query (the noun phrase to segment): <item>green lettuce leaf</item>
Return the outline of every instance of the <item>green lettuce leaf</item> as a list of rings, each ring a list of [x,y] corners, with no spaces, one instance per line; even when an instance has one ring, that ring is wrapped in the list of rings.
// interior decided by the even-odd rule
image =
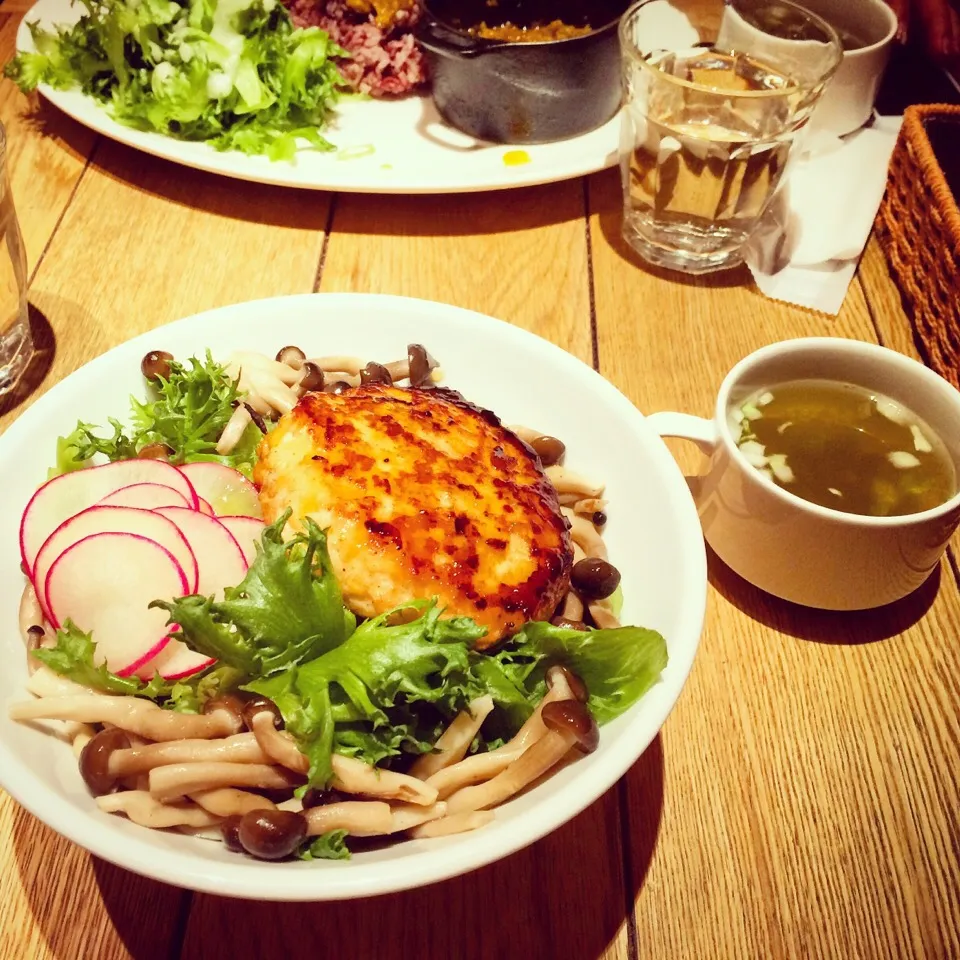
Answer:
[[[418,601],[363,622],[344,643],[284,674],[249,683],[243,688],[271,698],[281,711],[287,727],[310,762],[309,786],[324,786],[332,774],[331,755],[334,750],[375,763],[406,751],[418,753],[430,748],[445,722],[482,690],[471,670],[470,648],[486,631],[467,617],[442,618],[435,601]],[[401,622],[412,610],[417,614],[413,620]]]
[[[292,161],[299,149],[329,150],[333,147],[321,134],[345,85],[335,61],[348,55],[317,27],[295,30],[285,5],[272,0],[80,0],[85,10],[77,23],[47,31],[35,23],[29,24],[36,51],[17,55],[3,71],[27,93],[43,82],[59,89],[77,88],[102,103],[120,124],[189,141],[203,141],[218,149],[265,155],[274,160]]]
[[[108,421],[113,430],[112,437],[99,436],[96,425],[80,422],[72,433],[58,439],[55,475],[89,466],[95,457],[102,456],[111,461],[131,459],[149,445],[162,444],[171,451],[168,459],[175,464],[209,461],[223,464],[250,476],[262,434],[255,424],[250,423],[233,451],[226,455],[217,454],[216,445],[238,402],[242,400],[235,383],[227,374],[224,367],[214,361],[208,350],[204,361],[192,356],[186,363],[171,360],[169,377],[149,384],[150,398],[143,402],[131,396],[132,422],[130,430],[113,418]]]
[[[612,629],[582,631],[560,628],[545,622],[527,623],[505,648],[494,656],[505,675],[538,701],[546,691],[545,673],[554,664],[564,664],[584,680],[589,692],[589,706],[599,725],[608,722],[631,707],[658,679],[668,660],[665,640],[658,632],[649,629],[629,626]]]
[[[147,684],[135,677],[122,677],[109,671],[104,663],[95,667],[94,660],[96,646],[91,634],[82,631],[67,619],[63,629],[57,631],[55,647],[36,649],[34,656],[55,672],[81,685],[107,693],[141,696],[153,699],[168,696],[170,688],[158,675]]]
[[[300,859],[305,860],[325,859],[330,860],[349,860],[351,856],[345,841],[347,834],[346,830],[335,830],[310,839],[304,843],[298,854]]]
[[[340,646],[352,630],[355,622],[343,605],[340,590],[330,564],[325,534],[308,518],[304,530],[285,542],[282,535],[289,516],[289,511],[263,531],[256,556],[240,585],[225,590],[223,601],[197,595],[155,601],[150,605],[168,611],[170,623],[180,624],[183,641],[194,651],[212,657],[248,677],[268,677]]]

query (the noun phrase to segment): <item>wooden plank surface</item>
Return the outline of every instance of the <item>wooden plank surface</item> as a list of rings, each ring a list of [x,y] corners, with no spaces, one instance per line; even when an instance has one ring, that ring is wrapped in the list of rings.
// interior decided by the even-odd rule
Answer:
[[[664,772],[663,822],[650,870],[630,875],[641,955],[735,957],[944,957],[960,955],[957,906],[960,803],[955,786],[960,759],[958,700],[960,593],[948,566],[916,595],[888,608],[865,614],[832,614],[806,610],[761,594],[711,555],[709,610],[700,652],[685,693],[661,734]],[[676,409],[710,417],[722,375],[743,355],[777,339],[826,334],[875,341],[879,326],[893,347],[907,351],[910,342],[874,246],[837,319],[770,303],[752,290],[747,275],[668,283],[637,265],[618,234],[619,187],[614,174],[591,179],[590,202],[600,370],[644,410]],[[645,822],[646,777],[627,777],[629,823]],[[677,447],[688,470],[700,459]]]

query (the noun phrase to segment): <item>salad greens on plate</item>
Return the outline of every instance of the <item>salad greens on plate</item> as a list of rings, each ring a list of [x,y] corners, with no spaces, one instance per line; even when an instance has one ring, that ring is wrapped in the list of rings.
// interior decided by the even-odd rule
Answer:
[[[345,86],[335,61],[348,55],[319,28],[296,29],[280,0],[78,0],[86,10],[76,24],[44,29],[36,22],[28,24],[36,51],[20,53],[6,65],[4,73],[26,93],[45,83],[57,89],[77,88],[106,106],[113,119],[127,126],[190,141],[205,141],[218,150],[238,150],[250,155],[265,154],[272,160],[292,160],[301,144],[320,151],[334,148],[320,133]]]

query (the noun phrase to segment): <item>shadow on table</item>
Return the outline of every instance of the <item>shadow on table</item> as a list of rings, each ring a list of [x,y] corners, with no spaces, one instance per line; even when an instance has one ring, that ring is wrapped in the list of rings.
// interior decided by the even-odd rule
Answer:
[[[755,587],[732,570],[708,547],[708,579],[712,586],[729,602],[748,616],[784,634],[815,643],[838,645],[861,645],[885,640],[904,632],[923,617],[935,600],[940,584],[942,562],[918,589],[901,600],[872,610],[841,612],[813,609],[776,598]]]
[[[29,318],[34,347],[34,353],[23,375],[12,391],[0,397],[0,416],[4,416],[14,410],[32,395],[40,386],[52,366],[56,352],[56,342],[54,333],[46,316],[32,304],[29,304]]]
[[[189,168],[103,138],[91,155],[92,163],[102,175],[169,202],[219,216],[292,229],[370,234],[380,236],[436,236],[483,235],[530,230],[584,218],[583,196],[579,185],[553,184],[497,192],[505,194],[500,199],[488,192],[461,194],[449,198],[393,194],[339,194],[332,191],[302,189],[254,183]]]
[[[129,873],[93,856],[55,836],[51,830],[22,810],[15,811],[12,832],[21,884],[33,918],[53,957],[59,960],[84,960],[104,955],[118,956],[115,939],[121,940],[125,955],[137,960],[166,960],[177,955],[191,895],[185,891]],[[28,957],[25,940],[19,957]]]
[[[654,852],[663,803],[663,753],[657,738],[629,772],[630,788],[623,790],[626,780],[565,826],[522,851],[472,873],[430,886],[362,901],[307,904],[244,902],[203,895],[195,896],[182,960],[212,960],[282,956],[286,960],[343,960],[372,957],[382,960],[428,960],[455,957],[459,960],[486,960],[490,958],[562,958],[566,960],[595,960],[621,935],[626,922],[632,923],[632,904],[643,883]],[[632,795],[634,807],[622,810],[623,831],[617,817],[617,796]],[[619,856],[625,839],[631,844],[621,873]]]
[[[623,205],[619,177],[616,171],[606,171],[593,177],[589,182],[588,206],[590,215],[596,214],[600,230],[607,243],[618,256],[632,267],[643,270],[656,278],[684,285],[712,289],[736,287],[753,288],[753,280],[746,266],[698,276],[666,270],[646,262],[626,242],[622,234]]]

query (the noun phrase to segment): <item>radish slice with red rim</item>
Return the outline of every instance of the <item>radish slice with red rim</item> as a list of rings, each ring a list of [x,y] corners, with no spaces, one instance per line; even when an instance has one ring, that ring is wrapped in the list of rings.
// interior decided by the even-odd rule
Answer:
[[[260,538],[265,527],[265,523],[255,518],[246,516],[222,516],[217,519],[232,533],[244,554],[245,559],[248,566],[252,563],[256,555],[256,544],[260,542]]]
[[[111,505],[131,507],[147,510],[169,506],[191,507],[191,503],[178,490],[163,484],[150,482],[133,484],[120,488],[99,501],[103,505]]]
[[[54,619],[46,593],[46,587],[49,571],[60,555],[73,544],[98,533],[123,533],[139,535],[154,541],[171,553],[186,576],[186,592],[195,592],[198,581],[198,565],[188,542],[177,525],[167,518],[155,512],[131,507],[95,505],[70,518],[58,527],[45,542],[37,556],[35,566],[35,581],[40,589],[35,589],[42,607],[54,626],[59,628],[62,624]]]
[[[196,507],[196,494],[188,478],[177,468],[163,461],[134,459],[114,462],[61,475],[48,481],[37,490],[27,505],[21,518],[20,531],[21,558],[28,573],[32,577],[36,557],[43,544],[53,531],[70,517],[91,506],[122,487],[140,483],[157,483],[172,487],[182,494],[190,506]]]
[[[179,469],[195,488],[198,495],[210,504],[216,516],[233,515],[251,516],[258,518],[262,516],[257,489],[247,478],[237,470],[215,462],[202,461],[182,465]]]
[[[120,675],[128,675],[156,656],[169,642],[166,611],[148,608],[153,599],[184,596],[188,586],[185,574],[171,553],[155,541],[135,534],[107,532],[89,536],[71,545],[54,561],[47,578],[47,593],[54,615],[60,624],[70,620],[80,629],[91,634],[96,644],[96,663],[105,662],[108,669]]]

